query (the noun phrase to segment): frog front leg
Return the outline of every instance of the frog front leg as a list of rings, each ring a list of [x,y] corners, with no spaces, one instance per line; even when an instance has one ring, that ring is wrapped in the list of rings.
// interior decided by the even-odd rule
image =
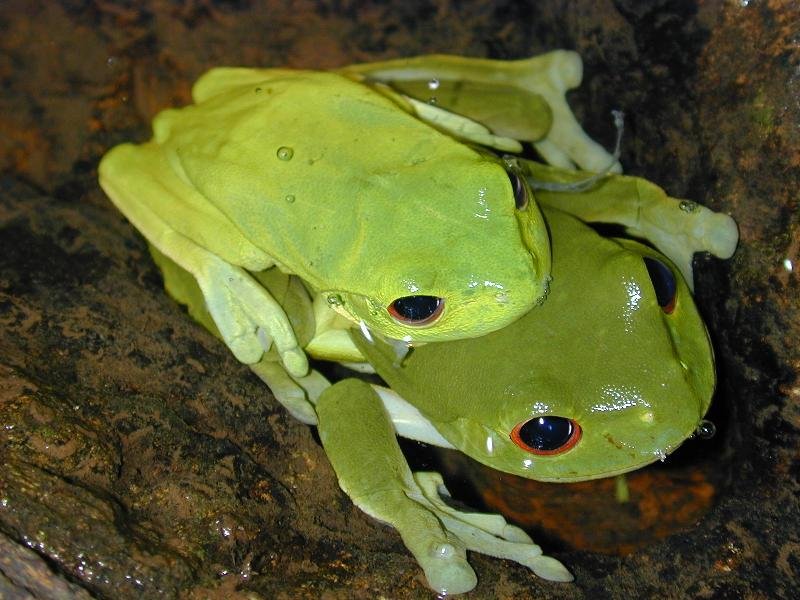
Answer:
[[[672,198],[660,187],[642,178],[612,174],[602,178],[586,190],[580,186],[591,174],[556,168],[523,159],[513,159],[525,174],[538,203],[569,213],[586,222],[622,224],[630,235],[646,239],[676,264],[690,287],[693,287],[692,258],[696,252],[708,252],[722,259],[731,258],[738,242],[738,231],[735,221],[728,215],[716,212],[691,201]],[[559,189],[546,189],[556,183]],[[577,184],[574,190],[569,189],[569,184]]]
[[[257,363],[265,351],[274,345],[288,371],[296,376],[304,376],[308,370],[307,356],[299,346],[293,329],[282,307],[245,269],[260,271],[272,265],[271,259],[251,244],[218,210],[197,198],[197,193],[189,189],[167,162],[157,147],[149,144],[144,146],[123,145],[115,148],[104,157],[99,169],[101,185],[117,207],[157,250],[193,276],[202,292],[206,306],[222,338],[238,360],[247,364]]]
[[[497,135],[531,143],[548,163],[565,168],[579,168],[595,172],[611,170],[617,172],[622,169],[611,155],[585,133],[575,118],[565,98],[565,93],[581,84],[583,66],[579,55],[571,51],[559,50],[527,59],[510,61],[483,59],[444,55],[432,55],[345,67],[340,71],[389,84],[396,90],[420,102],[434,105],[481,123]],[[424,107],[414,104],[421,118],[426,118]]]
[[[566,582],[572,578],[556,560],[541,556],[541,550],[519,529],[509,525],[499,516],[462,513],[446,506],[439,498],[441,479],[435,474],[412,475],[396,441],[396,434],[388,415],[372,388],[362,381],[349,379],[338,383],[323,392],[317,405],[320,438],[336,473],[341,487],[357,506],[373,517],[396,528],[424,571],[430,586],[441,593],[457,594],[471,590],[476,585],[476,576],[466,559],[465,551],[469,549],[515,560],[529,567],[542,576]]]

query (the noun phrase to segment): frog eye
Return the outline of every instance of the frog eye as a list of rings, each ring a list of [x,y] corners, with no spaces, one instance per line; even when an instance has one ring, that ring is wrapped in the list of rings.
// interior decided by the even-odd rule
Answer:
[[[507,173],[511,183],[514,195],[516,208],[522,210],[527,207],[529,200],[528,188],[527,187],[518,173],[514,170],[508,170]]]
[[[437,320],[441,314],[444,306],[444,299],[436,296],[418,295],[398,298],[388,306],[388,311],[393,318],[401,323],[409,325],[427,325]]]
[[[672,270],[659,260],[648,257],[643,257],[644,262],[651,280],[656,296],[657,301],[664,313],[671,314],[675,307],[677,284]]]
[[[574,447],[581,438],[582,430],[576,421],[564,417],[547,415],[533,418],[517,425],[511,433],[511,439],[518,446],[524,450],[537,455],[551,455],[560,454]]]

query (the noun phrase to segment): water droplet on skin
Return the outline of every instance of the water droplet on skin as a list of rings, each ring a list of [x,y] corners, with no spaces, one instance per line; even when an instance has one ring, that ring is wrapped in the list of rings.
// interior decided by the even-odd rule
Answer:
[[[709,439],[713,437],[716,432],[716,427],[712,421],[706,420],[702,420],[699,424],[697,428],[694,433],[698,438],[703,439]]]
[[[327,296],[327,302],[329,306],[334,307],[343,305],[343,300],[341,296],[337,294]]]
[[[445,559],[449,558],[453,556],[455,552],[455,548],[451,544],[443,543],[438,545],[434,549],[434,553],[436,557],[440,558]]]
[[[283,146],[277,150],[277,156],[280,160],[284,161],[288,161],[292,159],[294,152],[292,148]]]
[[[262,88],[258,87],[256,87],[254,91],[256,93],[254,94],[259,94],[263,92]]]
[[[686,200],[682,200],[679,204],[679,207],[683,212],[690,213],[694,212],[699,206],[694,202]]]
[[[428,89],[432,90],[436,90],[438,89],[440,85],[440,81],[436,78],[432,78],[427,82]]]
[[[289,194],[285,196],[285,201],[290,204],[295,202],[295,195],[291,194]]]
[[[435,105],[437,104],[437,100],[435,96],[434,98],[433,96],[429,98],[427,102],[430,105]]]

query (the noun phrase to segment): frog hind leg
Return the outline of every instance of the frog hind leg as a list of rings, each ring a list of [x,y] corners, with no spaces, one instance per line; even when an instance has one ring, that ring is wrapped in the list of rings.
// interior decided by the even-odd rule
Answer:
[[[441,593],[461,593],[471,590],[476,584],[476,576],[466,560],[464,545],[444,528],[431,510],[414,499],[419,493],[416,483],[397,443],[394,430],[381,404],[368,384],[354,379],[346,379],[335,384],[323,393],[317,405],[320,438],[335,471],[341,488],[359,508],[371,516],[396,528],[424,571],[430,586]]]
[[[440,499],[441,477],[437,474],[412,474],[400,450],[390,418],[376,394],[367,383],[352,379],[339,382],[323,392],[317,405],[320,437],[342,488],[359,508],[376,519],[390,524],[397,529],[406,545],[423,569],[430,586],[440,593],[456,594],[471,590],[476,584],[476,576],[466,559],[466,548],[518,561],[546,577],[558,580],[568,580],[569,575],[558,562],[541,556],[541,551],[521,530],[509,525],[500,516],[458,512],[445,505]]]
[[[578,54],[571,51],[558,50],[528,59],[508,61],[442,55],[432,55],[345,67],[340,72],[385,83],[423,103],[429,103],[432,97],[439,106],[486,125],[494,134],[530,142],[548,163],[565,168],[579,168],[594,172],[609,170],[620,172],[621,167],[614,157],[587,135],[576,120],[565,98],[565,92],[578,86],[582,78],[582,62]]]

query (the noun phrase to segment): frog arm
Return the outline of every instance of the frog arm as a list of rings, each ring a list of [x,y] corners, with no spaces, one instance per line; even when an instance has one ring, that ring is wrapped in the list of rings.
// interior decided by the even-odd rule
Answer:
[[[697,252],[708,252],[725,260],[734,254],[738,240],[738,231],[735,221],[728,215],[716,212],[693,202],[669,197],[662,188],[642,178],[612,174],[601,179],[592,188],[573,191],[566,189],[553,190],[543,189],[543,183],[579,183],[587,178],[588,174],[550,167],[532,161],[517,159],[539,203],[571,214],[584,221],[620,224],[633,236],[646,239],[678,266],[689,286],[693,287],[692,257]]]
[[[541,551],[521,530],[507,524],[501,517],[461,513],[443,505],[438,495],[441,479],[436,475],[423,475],[418,479],[413,476],[399,448],[390,419],[370,386],[358,380],[348,379],[338,383],[324,391],[317,405],[320,437],[342,488],[359,508],[376,519],[390,524],[397,529],[405,544],[423,569],[430,586],[440,593],[456,594],[471,590],[476,585],[476,576],[466,560],[465,550],[469,549],[515,560],[532,568],[535,572],[561,580],[571,579],[559,562],[541,557]]]
[[[548,163],[565,168],[579,167],[588,171],[621,170],[620,166],[606,150],[588,137],[575,118],[565,99],[566,91],[579,86],[582,76],[582,61],[576,52],[559,50],[527,59],[510,61],[482,59],[443,55],[432,55],[345,67],[339,72],[390,84],[397,90],[428,104],[432,97],[437,105],[487,126],[493,133],[523,141],[530,141]]]
[[[100,166],[100,181],[103,188],[117,207],[158,251],[194,277],[204,297],[206,306],[222,338],[239,361],[249,364],[257,362],[273,342],[289,372],[300,377],[308,371],[307,357],[299,347],[294,332],[284,311],[271,295],[241,267],[226,260],[195,241],[195,237],[179,231],[158,212],[158,207],[174,206],[177,214],[172,217],[186,224],[185,229],[203,239],[203,232],[214,228],[219,234],[215,243],[239,249],[241,262],[260,268],[270,266],[269,259],[247,244],[227,221],[213,221],[214,213],[191,217],[193,207],[187,206],[179,190],[183,184],[169,167],[157,160],[148,160],[146,153],[129,144],[117,147],[105,156]],[[206,218],[213,222],[195,227],[191,220],[202,221]]]
[[[290,375],[282,365],[270,357],[266,356],[259,362],[249,365],[251,370],[270,388],[274,397],[298,420],[309,425],[318,425],[318,420],[314,405],[324,390],[331,386],[328,380],[313,368],[304,377],[297,377]]]

